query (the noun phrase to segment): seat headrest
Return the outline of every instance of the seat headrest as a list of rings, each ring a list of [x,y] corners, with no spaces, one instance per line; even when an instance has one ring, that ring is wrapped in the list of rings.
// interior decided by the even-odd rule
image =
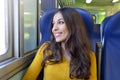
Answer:
[[[120,34],[120,12],[118,12],[116,13],[112,16],[107,24],[106,23],[105,32],[106,36],[109,37],[113,36],[114,37],[118,37],[116,35]]]

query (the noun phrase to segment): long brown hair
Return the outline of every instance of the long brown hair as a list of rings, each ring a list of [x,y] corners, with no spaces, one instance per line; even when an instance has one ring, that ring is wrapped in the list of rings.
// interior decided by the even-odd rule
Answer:
[[[67,26],[69,32],[69,36],[65,43],[65,47],[68,52],[71,56],[70,67],[70,78],[75,78],[88,79],[90,75],[90,67],[91,65],[90,54],[89,54],[91,50],[91,45],[90,47],[89,39],[88,39],[85,27],[82,17],[80,15],[75,9],[71,8],[62,8],[58,10],[55,14],[59,12],[61,13]],[[44,58],[43,63],[45,64],[47,60],[51,63],[57,63],[62,61],[62,56],[63,58],[61,47],[61,43],[56,42],[54,37],[51,31],[51,42],[49,46],[44,50]],[[46,51],[50,51],[50,55],[46,55]],[[53,26],[51,23],[51,30]]]

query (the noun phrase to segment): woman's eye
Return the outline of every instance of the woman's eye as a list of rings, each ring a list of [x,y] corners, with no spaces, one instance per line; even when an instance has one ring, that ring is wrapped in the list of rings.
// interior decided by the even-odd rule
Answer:
[[[64,24],[64,21],[59,21],[59,24]]]

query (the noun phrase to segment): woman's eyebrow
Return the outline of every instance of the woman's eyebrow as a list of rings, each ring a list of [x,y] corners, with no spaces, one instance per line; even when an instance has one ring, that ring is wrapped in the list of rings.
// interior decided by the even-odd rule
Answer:
[[[64,22],[64,19],[62,18],[61,18],[56,21],[60,21],[63,20]],[[56,22],[54,21],[53,19],[52,23]]]
[[[63,20],[65,19],[61,18],[59,19],[58,20],[58,21]]]

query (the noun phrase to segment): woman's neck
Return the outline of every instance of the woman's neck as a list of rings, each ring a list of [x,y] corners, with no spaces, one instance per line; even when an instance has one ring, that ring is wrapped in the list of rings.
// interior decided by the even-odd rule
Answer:
[[[62,53],[65,58],[69,61],[71,60],[71,56],[69,52],[66,50],[65,45],[63,42],[61,45],[62,49]]]
[[[61,43],[61,46],[64,51],[65,49],[65,43]]]

